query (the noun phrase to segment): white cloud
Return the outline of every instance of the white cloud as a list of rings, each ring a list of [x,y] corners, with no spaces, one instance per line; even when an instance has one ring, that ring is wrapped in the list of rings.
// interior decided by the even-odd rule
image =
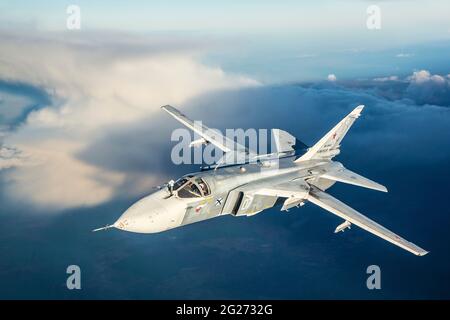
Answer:
[[[429,71],[425,70],[421,70],[419,71],[415,71],[408,79],[413,83],[419,84],[429,82],[433,82],[442,84],[446,83],[446,79],[443,76],[439,75],[432,75]]]
[[[150,115],[165,104],[180,105],[190,98],[208,91],[257,85],[258,82],[244,76],[228,74],[218,67],[208,67],[196,61],[195,44],[162,41],[157,38],[124,37],[120,35],[64,39],[60,36],[27,38],[23,35],[0,35],[2,46],[0,57],[0,79],[23,82],[44,88],[52,97],[53,105],[31,112],[23,124],[15,131],[7,133],[3,140],[15,150],[27,155],[25,163],[14,157],[0,157],[0,167],[17,167],[5,172],[8,181],[7,190],[13,196],[32,201],[36,205],[60,208],[97,204],[110,199],[127,178],[125,173],[106,169],[83,162],[75,156],[107,127],[128,125],[134,121]],[[153,178],[149,176],[147,182]]]
[[[333,82],[337,80],[337,78],[335,74],[330,74],[327,76],[327,80],[330,81],[332,81]]]
[[[398,58],[408,58],[414,56],[414,54],[408,53],[400,53],[395,56]]]
[[[412,98],[417,104],[431,104],[450,107],[450,78],[436,74],[432,74],[426,70],[419,70],[421,71],[416,71],[410,76],[407,79],[410,83],[406,91],[409,98]]]
[[[14,148],[0,145],[0,170],[9,168],[17,166],[22,164],[24,158],[20,151]]]
[[[397,81],[405,83],[405,98],[408,98],[418,105],[425,105],[425,104],[449,107],[450,105],[450,75],[445,76],[445,75],[432,74],[427,70],[419,70],[414,72],[409,76],[401,79],[397,76],[382,77],[372,79],[375,81],[381,82],[390,81]]]
[[[387,76],[389,77],[384,77],[374,78],[374,81],[384,82],[389,81],[398,81],[399,79],[399,77],[397,76]]]
[[[125,176],[119,172],[113,172],[84,163],[73,156],[80,146],[75,142],[71,142],[66,139],[47,138],[36,143],[23,141],[19,146],[29,154],[33,161],[19,162],[15,159],[16,165],[20,165],[17,169],[8,173],[10,186],[15,195],[31,201],[35,204],[60,208],[84,205],[93,205],[108,200],[114,193],[115,188],[119,187]]]

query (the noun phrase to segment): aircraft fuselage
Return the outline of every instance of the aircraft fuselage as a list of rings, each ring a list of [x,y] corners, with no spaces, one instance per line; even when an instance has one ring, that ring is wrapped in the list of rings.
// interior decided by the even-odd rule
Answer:
[[[123,213],[121,217],[114,223],[114,227],[122,230],[141,233],[153,233],[165,231],[170,229],[228,214],[236,216],[250,216],[272,207],[276,204],[279,197],[273,196],[260,197],[252,194],[251,189],[257,188],[259,183],[265,183],[269,178],[274,183],[295,179],[304,179],[310,182],[326,171],[332,164],[328,161],[315,161],[297,164],[292,161],[292,156],[273,162],[269,162],[261,164],[256,163],[219,168],[186,175],[178,180],[186,179],[185,185],[175,185],[173,191],[168,186],[139,200]],[[333,182],[322,184],[322,189],[329,187]],[[190,182],[193,190],[185,190]]]

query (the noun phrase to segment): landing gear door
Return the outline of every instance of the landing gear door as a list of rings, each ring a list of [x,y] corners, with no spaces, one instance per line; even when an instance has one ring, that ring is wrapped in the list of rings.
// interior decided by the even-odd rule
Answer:
[[[243,215],[247,216],[255,214],[261,211],[274,206],[276,202],[277,198],[276,196],[268,196],[256,195],[250,192],[246,192],[237,190],[234,190],[229,193],[222,213],[227,213],[231,214],[235,216],[239,216]]]
[[[222,210],[221,214],[235,214],[239,208],[242,200],[243,194],[243,192],[240,192],[236,190],[233,190],[229,192]]]

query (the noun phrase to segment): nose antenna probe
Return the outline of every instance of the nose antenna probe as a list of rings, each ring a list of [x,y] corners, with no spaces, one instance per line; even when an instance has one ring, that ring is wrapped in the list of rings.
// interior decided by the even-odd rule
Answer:
[[[115,226],[113,225],[105,225],[107,226],[103,227],[92,230],[92,232],[95,232],[109,229]]]

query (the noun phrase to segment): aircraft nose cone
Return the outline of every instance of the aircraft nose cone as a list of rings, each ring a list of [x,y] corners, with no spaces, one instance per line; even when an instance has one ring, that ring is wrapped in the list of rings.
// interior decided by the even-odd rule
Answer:
[[[173,204],[173,200],[167,199],[163,199],[162,195],[158,193],[163,191],[159,191],[138,201],[125,211],[122,215],[114,224],[115,227],[121,230],[140,233],[157,233],[178,226],[181,222],[179,218],[183,216],[179,210]]]

